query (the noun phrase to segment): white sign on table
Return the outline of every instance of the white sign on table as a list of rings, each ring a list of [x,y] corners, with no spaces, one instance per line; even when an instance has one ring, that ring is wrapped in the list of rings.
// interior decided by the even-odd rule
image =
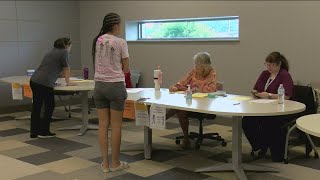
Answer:
[[[161,129],[166,129],[166,109],[165,107],[154,104],[152,104],[150,108],[150,126],[148,127],[152,128]]]
[[[135,114],[136,126],[149,126],[149,115],[147,105],[143,103],[136,102],[135,105]]]
[[[19,83],[12,83],[12,98],[15,100],[23,100],[22,87]]]

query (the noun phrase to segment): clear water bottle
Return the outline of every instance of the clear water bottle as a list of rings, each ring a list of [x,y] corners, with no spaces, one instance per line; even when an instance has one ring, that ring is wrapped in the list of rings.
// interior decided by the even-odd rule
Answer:
[[[186,92],[186,100],[190,100],[188,101],[192,100],[192,92],[189,84],[188,87],[188,88]]]
[[[285,90],[283,86],[283,84],[280,84],[279,88],[278,86],[278,93],[277,91],[278,95],[278,102],[279,104],[283,104],[285,99]]]

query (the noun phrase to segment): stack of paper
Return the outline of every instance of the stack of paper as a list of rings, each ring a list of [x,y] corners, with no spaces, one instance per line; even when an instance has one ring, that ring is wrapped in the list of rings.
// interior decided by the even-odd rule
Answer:
[[[171,94],[185,94],[185,91],[176,91],[174,92],[168,92]]]
[[[73,81],[79,83],[84,82],[93,82],[93,80],[75,80]]]
[[[230,98],[230,100],[240,101],[244,101],[252,99],[252,97],[244,96],[238,96]]]
[[[191,97],[196,98],[204,98],[208,96],[208,93],[195,93],[191,95],[193,96]]]
[[[251,103],[263,103],[261,104],[270,103],[277,101],[278,100],[270,99],[272,100],[268,99],[257,99],[249,101]]]

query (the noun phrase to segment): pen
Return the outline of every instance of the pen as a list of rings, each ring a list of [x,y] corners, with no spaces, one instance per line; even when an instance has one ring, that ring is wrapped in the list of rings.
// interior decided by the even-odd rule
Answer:
[[[146,99],[151,99],[149,98],[144,98],[142,97],[138,99],[137,102],[142,102],[148,100]]]
[[[236,104],[232,104],[235,105],[239,105],[241,103],[234,103]]]

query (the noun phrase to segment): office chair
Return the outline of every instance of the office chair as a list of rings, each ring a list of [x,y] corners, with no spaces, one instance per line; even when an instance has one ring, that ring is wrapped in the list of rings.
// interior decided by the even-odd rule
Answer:
[[[130,76],[131,74],[130,79],[132,83],[132,87],[135,88],[139,85],[138,84],[140,77],[140,71],[136,70],[130,70]]]
[[[286,137],[284,160],[284,164],[288,164],[288,146],[289,136],[294,129],[296,129],[296,119],[302,116],[317,113],[318,104],[319,103],[315,101],[313,88],[310,86],[306,86],[294,85],[294,90],[292,100],[299,102],[300,102],[306,105],[306,110],[302,112],[289,116],[292,120],[286,124],[285,124],[284,128],[287,128],[288,130]],[[310,152],[315,148],[314,144],[312,140],[307,133],[305,135],[304,139],[306,144],[305,146],[306,148],[306,156],[309,156]],[[319,155],[318,155],[315,150],[314,155],[315,158],[319,158]],[[300,131],[300,134],[304,133]]]
[[[226,146],[227,144],[224,139],[220,136],[219,137],[219,133],[203,133],[203,122],[205,119],[209,119],[211,120],[216,118],[216,115],[207,114],[201,113],[191,113],[187,116],[193,118],[197,118],[199,121],[199,132],[190,132],[189,134],[189,138],[193,140],[194,139],[196,139],[195,148],[196,150],[200,149],[200,145],[201,145],[204,139],[210,139],[220,141],[222,146]],[[177,136],[175,142],[176,144],[180,144],[181,140],[185,137],[183,136]]]
[[[189,138],[193,140],[193,139],[197,139],[195,145],[195,149],[200,149],[200,145],[202,144],[204,138],[205,139],[210,139],[220,141],[222,146],[226,146],[227,145],[224,139],[219,136],[219,133],[203,133],[203,122],[205,119],[209,119],[212,120],[216,118],[216,115],[200,113],[189,113],[191,114],[187,116],[190,117],[197,118],[199,121],[199,132],[190,132],[189,134]],[[223,91],[223,87],[224,83],[223,81],[217,81],[217,91]],[[185,136],[180,136],[176,137],[176,144],[180,144],[181,139],[185,138],[183,137]]]

